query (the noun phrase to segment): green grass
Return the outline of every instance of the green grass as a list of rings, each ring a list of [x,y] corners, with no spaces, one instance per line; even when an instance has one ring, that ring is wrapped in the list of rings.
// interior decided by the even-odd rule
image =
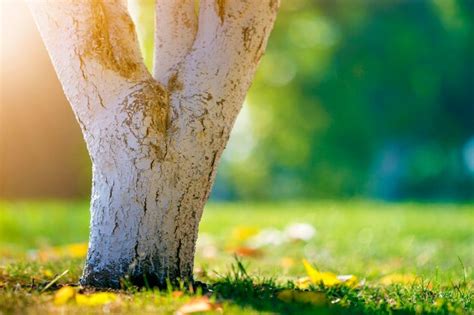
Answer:
[[[391,204],[358,201],[336,202],[269,204],[210,204],[205,211],[200,228],[201,243],[197,250],[195,272],[199,280],[208,284],[211,292],[203,292],[223,305],[224,313],[241,314],[266,312],[291,314],[338,313],[472,313],[474,249],[474,205],[417,204],[413,203]],[[49,260],[39,260],[34,250],[88,241],[88,203],[40,202],[0,203],[0,313],[24,313],[39,314],[63,312],[92,313],[107,311],[114,313],[172,313],[200,292],[188,292],[177,299],[170,292],[179,288],[160,291],[141,289],[130,287],[118,292],[119,302],[94,307],[71,304],[56,306],[51,302],[55,293],[64,284],[75,285],[80,275],[83,258],[71,259],[60,255]],[[236,261],[233,252],[253,245],[253,239],[244,237],[250,232],[258,233],[269,228],[283,230],[291,223],[309,223],[316,229],[316,235],[308,241],[287,241],[279,245],[268,245]],[[364,283],[354,288],[344,286],[328,287],[313,285],[304,291],[296,288],[295,281],[306,275],[301,261],[304,257],[320,270],[343,274],[354,274]],[[414,283],[386,285],[380,282],[385,275],[412,274],[419,280]],[[310,291],[324,297],[322,301],[306,300],[298,298]],[[41,292],[53,278],[65,270],[70,271],[45,291]],[[293,298],[282,298],[282,292],[291,292]]]

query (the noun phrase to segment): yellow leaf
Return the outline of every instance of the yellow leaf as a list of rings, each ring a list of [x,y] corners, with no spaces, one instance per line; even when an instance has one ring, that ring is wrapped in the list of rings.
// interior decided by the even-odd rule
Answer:
[[[320,273],[314,268],[311,265],[306,259],[303,259],[303,264],[305,268],[307,274],[311,281],[315,283],[320,281],[321,277],[320,278]]]
[[[222,308],[220,304],[217,304],[210,301],[208,297],[199,297],[201,298],[197,298],[193,299],[179,308],[176,313],[178,315],[194,313],[201,312],[214,311],[212,310],[222,311]]]
[[[317,305],[324,305],[326,302],[326,297],[323,292],[319,292],[303,291],[286,289],[281,291],[277,294],[277,298],[287,303],[293,302],[304,303],[309,303]]]
[[[37,254],[39,259],[43,261],[47,260],[56,259],[64,257],[79,258],[84,258],[87,253],[87,247],[88,247],[87,243],[74,243],[69,245],[53,247],[39,250]]]
[[[326,297],[324,293],[322,292],[299,291],[297,291],[295,295],[295,301],[303,303],[309,303],[317,305],[324,305],[326,302]]]
[[[433,304],[438,308],[441,308],[446,302],[446,300],[442,298],[437,298]]]
[[[242,242],[247,240],[253,236],[255,236],[259,231],[258,229],[254,227],[241,226],[236,228],[232,231],[232,238],[237,241]]]
[[[412,274],[407,274],[393,273],[395,274],[390,274],[385,276],[381,278],[379,282],[384,285],[389,285],[398,283],[399,284],[411,284],[417,281],[418,280],[416,276]]]
[[[172,297],[174,298],[178,298],[184,295],[184,292],[182,291],[173,291],[172,293]]]
[[[234,251],[235,254],[242,257],[252,257],[256,258],[264,256],[263,255],[263,251],[261,251],[261,250],[249,247],[241,246],[242,247],[237,247]]]
[[[278,291],[277,298],[287,303],[292,302],[293,300],[293,291],[289,289],[286,289],[279,292]]]
[[[64,247],[63,247],[65,254],[69,256],[69,257],[78,258],[84,258],[87,254],[88,244],[86,243],[77,243],[73,244],[70,244]]]
[[[294,265],[295,263],[294,259],[290,257],[283,257],[281,260],[281,265],[284,269],[288,269]]]
[[[342,281],[337,278],[337,275],[331,272],[321,272],[321,281],[324,285],[329,287],[332,286],[343,283],[342,282]]]
[[[313,267],[311,265],[306,259],[303,259],[303,263],[307,273],[311,281],[312,282],[316,284],[322,284],[329,287],[332,286],[342,283],[342,281],[338,279],[336,274],[329,272],[320,272]]]
[[[78,305],[93,306],[108,304],[117,300],[117,295],[113,293],[107,292],[97,292],[99,293],[94,293],[89,295],[79,294],[76,295],[76,302]]]
[[[358,285],[358,279],[356,276],[352,275],[338,275],[337,278],[344,284],[348,286],[349,286],[353,287]]]
[[[54,274],[53,273],[50,269],[45,269],[47,270],[43,270],[43,275],[47,277],[53,277]]]
[[[74,288],[68,286],[64,286],[55,293],[54,298],[54,304],[59,305],[63,305],[70,301],[75,296],[76,292]]]
[[[298,279],[297,279],[295,283],[296,283],[297,288],[305,290],[304,289],[310,288],[309,287],[311,283],[311,279],[308,277],[303,277]]]

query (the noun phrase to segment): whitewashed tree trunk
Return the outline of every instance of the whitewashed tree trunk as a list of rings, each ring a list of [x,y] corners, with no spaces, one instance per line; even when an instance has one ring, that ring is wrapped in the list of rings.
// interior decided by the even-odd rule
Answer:
[[[201,0],[199,14],[194,13],[195,0],[156,0],[155,63],[153,78],[142,62],[133,23],[130,18],[124,0],[29,0],[30,7],[64,89],[82,129],[93,165],[93,185],[91,203],[90,239],[87,260],[81,284],[99,287],[119,287],[122,278],[127,277],[134,283],[163,284],[166,279],[192,281],[193,261],[199,222],[215,176],[217,165],[267,42],[279,4],[277,0]]]

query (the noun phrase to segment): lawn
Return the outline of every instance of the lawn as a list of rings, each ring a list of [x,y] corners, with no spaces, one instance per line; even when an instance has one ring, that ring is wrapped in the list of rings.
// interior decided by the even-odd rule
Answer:
[[[359,201],[333,202],[325,201],[275,204],[211,203],[205,210],[200,229],[195,268],[196,279],[208,285],[196,289],[185,287],[170,287],[165,290],[132,287],[124,281],[124,290],[102,293],[78,287],[88,233],[88,204],[84,202],[0,202],[0,314],[91,313],[109,312],[138,314],[188,312],[200,309],[230,314],[275,313],[299,314],[330,313],[472,313],[474,251],[474,205],[425,204],[409,203],[393,204]],[[312,269],[303,264],[304,258],[312,265]],[[342,277],[335,275],[353,275],[350,279]]]

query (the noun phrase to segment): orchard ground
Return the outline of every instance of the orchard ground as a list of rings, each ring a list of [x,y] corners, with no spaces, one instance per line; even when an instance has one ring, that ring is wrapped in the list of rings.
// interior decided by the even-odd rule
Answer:
[[[361,201],[330,202],[270,203],[212,203],[205,209],[200,228],[195,267],[196,279],[208,285],[203,288],[192,288],[185,286],[170,286],[166,289],[132,287],[124,280],[122,290],[103,292],[80,288],[78,283],[85,257],[89,216],[87,202],[63,202],[46,201],[42,202],[0,202],[0,314],[95,313],[188,313],[202,311],[230,314],[277,313],[291,314],[338,313],[473,313],[474,265],[474,205],[398,203],[392,204]]]

